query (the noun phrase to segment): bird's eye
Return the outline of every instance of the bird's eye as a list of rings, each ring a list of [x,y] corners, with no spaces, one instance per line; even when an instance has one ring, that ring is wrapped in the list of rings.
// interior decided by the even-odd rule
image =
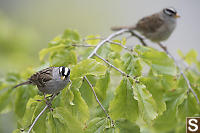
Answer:
[[[59,69],[59,73],[63,76],[65,76],[65,67],[61,66]]]
[[[164,13],[170,16],[176,15],[177,13],[175,9],[173,8],[165,8],[163,11]]]
[[[61,72],[62,76],[65,76],[65,67],[62,67],[62,71]]]

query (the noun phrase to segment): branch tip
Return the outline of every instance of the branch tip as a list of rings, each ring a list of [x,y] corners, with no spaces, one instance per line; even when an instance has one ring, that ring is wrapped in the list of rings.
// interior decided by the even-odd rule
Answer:
[[[180,72],[180,73],[183,77],[186,82],[186,83],[188,87],[188,93],[187,91],[188,95],[190,91],[191,91],[195,98],[198,104],[200,104],[200,102],[197,95],[191,86],[189,79],[187,77],[183,72],[181,68],[176,60],[173,56],[167,49],[168,48],[160,43],[158,43],[158,44],[169,57],[173,60],[174,60],[174,64],[175,63],[177,67]]]
[[[98,98],[96,94],[92,85],[86,76],[84,76],[84,78],[87,82],[90,87],[91,88],[96,100],[104,112],[107,118],[112,122],[112,119],[111,118],[101,103]]]

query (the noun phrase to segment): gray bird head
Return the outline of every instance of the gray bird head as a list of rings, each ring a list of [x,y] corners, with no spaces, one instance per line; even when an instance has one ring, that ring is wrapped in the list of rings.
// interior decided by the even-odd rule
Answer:
[[[62,66],[60,67],[59,68],[59,73],[64,81],[64,79],[68,79],[70,75],[70,69],[66,67]]]

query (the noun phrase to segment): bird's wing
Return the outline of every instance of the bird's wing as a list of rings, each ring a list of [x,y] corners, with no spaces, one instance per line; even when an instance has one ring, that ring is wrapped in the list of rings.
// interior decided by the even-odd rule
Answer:
[[[42,87],[46,85],[47,84],[44,84],[50,80],[52,80],[53,76],[52,74],[53,70],[54,67],[51,67],[44,69],[32,75],[29,79],[32,83],[38,85],[36,86],[41,86]]]
[[[161,15],[157,13],[158,14],[154,14],[150,16],[145,17],[138,21],[138,23],[136,25],[136,30],[146,33],[152,33],[157,31],[164,23],[163,19],[159,16]]]

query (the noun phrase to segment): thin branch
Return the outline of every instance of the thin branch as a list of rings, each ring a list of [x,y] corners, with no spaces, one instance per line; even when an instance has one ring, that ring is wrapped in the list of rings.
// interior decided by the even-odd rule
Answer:
[[[35,119],[31,126],[30,127],[27,133],[30,133],[33,127],[38,120],[39,118],[45,111],[48,107],[48,106],[47,104],[44,108]]]
[[[83,38],[82,41],[93,40],[97,40],[98,39],[103,40],[103,38],[101,37],[93,37],[91,38]]]
[[[126,76],[127,76],[127,74],[123,72],[114,66],[104,59],[97,55],[97,53],[98,49],[102,46],[107,42],[110,42],[112,38],[116,37],[128,31],[127,29],[122,29],[124,30],[121,30],[117,32],[113,33],[107,37],[107,38],[103,40],[99,43],[88,57],[89,58],[93,57],[95,55],[101,59],[103,59],[104,63],[105,62],[117,70],[122,74]],[[89,81],[85,75],[84,77],[88,83],[92,90],[96,100],[104,112],[106,114],[107,118],[111,120],[111,125],[114,126],[114,124],[111,118],[108,114],[107,112],[98,99],[98,98],[94,90],[92,85]],[[116,44],[122,46],[124,45],[118,44]],[[115,44],[117,43],[112,43]]]
[[[134,52],[132,51],[134,50],[127,47],[121,43],[112,41],[111,40],[107,40],[107,42],[110,42],[108,43],[118,45],[122,47],[126,50],[130,52]],[[100,37],[95,37],[93,38],[83,39],[83,41],[90,40],[97,40],[95,39],[106,40],[104,38]],[[96,45],[89,45],[90,47],[94,46],[92,47],[96,47]],[[128,36],[131,37],[132,37],[132,35]]]
[[[139,39],[143,46],[149,46],[143,41],[145,40],[134,32],[132,31],[127,31],[130,32],[132,36],[134,36]]]
[[[124,45],[120,43],[108,40],[107,42],[110,42],[108,43],[118,45],[122,47],[130,52],[133,52],[133,49],[130,49]]]
[[[32,129],[40,117],[45,111],[49,106],[50,108],[50,105],[52,101],[56,95],[57,94],[53,94],[53,95],[50,100],[49,100],[47,104],[43,109],[38,115],[35,119],[31,126],[30,127],[27,133],[30,133]]]
[[[112,126],[114,126],[114,122],[113,121],[103,106],[99,100],[96,94],[92,85],[86,76],[84,76],[84,78],[87,82],[90,87],[91,88],[96,100],[104,112],[107,118],[110,119]]]
[[[173,59],[176,65],[180,72],[180,73],[183,77],[187,84],[189,91],[191,91],[193,94],[198,104],[200,104],[199,100],[197,96],[197,95],[192,88],[189,80],[183,72],[181,68],[176,60],[173,56],[167,49],[167,48],[160,43],[157,44],[164,50],[167,55]]]
[[[96,56],[102,60],[107,64],[118,71],[119,72],[124,76],[130,77],[130,76],[116,67],[109,62],[107,60],[95,53],[95,57]]]
[[[129,31],[127,29],[123,29],[119,31],[112,34],[106,38],[106,39],[101,41],[92,52],[88,57],[89,58],[91,58],[93,55],[94,57],[94,55],[98,50],[101,46],[103,46],[106,42],[111,40],[113,38],[118,36],[123,33]]]
[[[71,44],[72,46],[77,47],[97,47],[94,45],[82,44]]]

